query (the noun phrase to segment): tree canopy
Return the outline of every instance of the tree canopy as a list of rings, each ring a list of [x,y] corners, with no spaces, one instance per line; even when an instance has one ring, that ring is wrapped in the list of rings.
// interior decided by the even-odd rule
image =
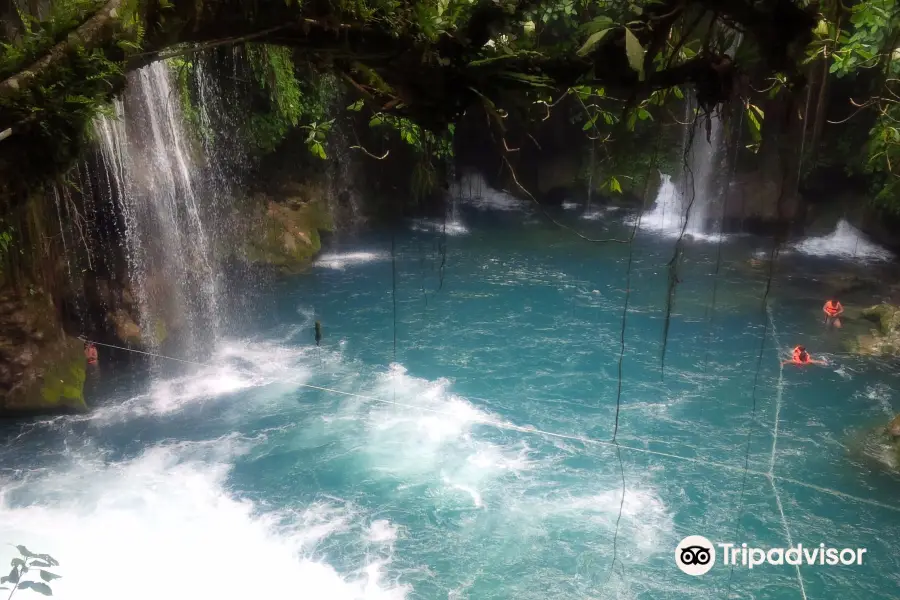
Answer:
[[[632,108],[676,86],[693,86],[701,108],[709,109],[776,75],[785,86],[804,86],[803,62],[819,22],[813,8],[788,0],[373,0],[108,0],[56,0],[42,20],[18,9],[7,16],[8,41],[0,49],[0,167],[7,182],[21,180],[39,164],[62,161],[73,153],[89,120],[124,85],[124,73],[153,61],[225,45],[262,44],[291,47],[295,55],[321,72],[331,72],[360,94],[361,100],[380,116],[408,119],[429,132],[440,134],[475,105],[499,117],[513,111],[546,110],[558,95],[574,88],[588,94],[600,88],[614,89]]]

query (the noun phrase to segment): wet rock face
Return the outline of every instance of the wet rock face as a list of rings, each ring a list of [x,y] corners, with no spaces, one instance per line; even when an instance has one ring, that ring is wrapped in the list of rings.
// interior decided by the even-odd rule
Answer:
[[[245,238],[241,258],[250,263],[273,266],[282,271],[294,272],[308,267],[312,259],[321,248],[320,231],[328,231],[332,229],[332,223],[325,200],[313,190],[306,190],[305,195],[288,197],[279,202],[261,198],[256,199],[257,211],[248,221],[250,225],[249,235]]]
[[[18,414],[77,411],[86,409],[83,392],[86,362],[81,341],[64,335],[59,328],[53,304],[40,292],[23,296],[10,291],[0,293],[0,417]]]
[[[880,356],[896,355],[900,350],[900,307],[885,303],[861,310],[861,317],[873,323],[875,327],[871,329],[869,333],[858,336],[856,342],[852,349],[861,355]]]

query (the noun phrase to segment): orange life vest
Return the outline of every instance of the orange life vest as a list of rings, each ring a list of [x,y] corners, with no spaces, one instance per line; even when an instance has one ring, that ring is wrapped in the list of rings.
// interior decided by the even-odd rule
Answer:
[[[842,310],[842,306],[840,302],[834,303],[833,304],[830,300],[825,303],[824,310],[828,315],[833,317],[837,315]]]
[[[804,363],[809,362],[810,358],[808,353],[800,349],[800,345],[794,348],[793,352],[792,361],[798,363]]]

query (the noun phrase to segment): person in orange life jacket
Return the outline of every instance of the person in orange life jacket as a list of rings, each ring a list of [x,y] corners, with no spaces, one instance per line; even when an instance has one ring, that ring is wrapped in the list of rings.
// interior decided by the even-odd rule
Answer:
[[[93,365],[97,364],[98,360],[98,355],[96,346],[90,342],[85,342],[84,346],[84,350],[85,356],[89,365]]]
[[[799,345],[794,348],[791,360],[786,360],[781,364],[796,364],[800,365],[809,364],[826,364],[826,361],[813,360],[803,345]]]
[[[843,313],[844,309],[841,303],[837,300],[831,297],[822,308],[825,314],[825,318],[824,323],[827,325],[833,325],[836,327],[841,327],[841,321],[839,317]]]

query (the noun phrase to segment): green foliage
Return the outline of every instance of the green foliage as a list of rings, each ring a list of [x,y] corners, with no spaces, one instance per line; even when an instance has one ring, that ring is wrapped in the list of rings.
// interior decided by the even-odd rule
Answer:
[[[35,554],[22,545],[16,546],[20,556],[11,560],[11,569],[8,575],[0,577],[0,590],[10,590],[8,598],[12,598],[15,593],[20,590],[31,590],[45,596],[52,596],[52,588],[46,583],[61,577],[44,569],[55,567],[60,564],[54,558],[47,554]],[[25,577],[36,571],[42,581],[35,581]]]
[[[302,129],[308,130],[308,135],[306,139],[307,146],[312,154],[324,160],[326,157],[324,146],[327,134],[330,130],[335,119],[332,119],[323,123],[314,122],[307,126],[302,126]]]
[[[51,47],[62,40],[71,29],[81,24],[90,15],[103,5],[103,0],[59,0],[49,3],[50,13],[47,19],[42,21],[17,8],[16,12],[21,24],[19,38],[11,43],[0,42],[0,79],[4,79],[32,63]]]
[[[886,47],[892,38],[897,25],[897,13],[894,0],[879,0],[872,2],[862,2],[850,8],[852,32],[839,30],[835,23],[822,22],[815,32],[824,40],[819,45],[825,51],[829,46],[830,40],[837,38],[837,44],[830,44],[833,49],[831,55],[832,63],[828,71],[839,77],[844,77],[861,69],[874,67],[880,62],[883,52],[894,50]]]
[[[455,128],[451,125],[445,133],[439,135],[423,129],[412,120],[395,115],[382,112],[373,114],[369,122],[370,127],[382,130],[385,134],[389,132],[397,135],[419,155],[424,156],[430,156],[440,161],[447,160],[453,156],[453,150],[452,141]]]
[[[192,78],[194,71],[194,62],[186,57],[174,57],[166,60],[166,62],[174,74],[178,97],[182,115],[192,126],[196,130],[201,130],[204,125],[200,117],[200,113],[195,104],[192,85]],[[208,137],[212,136],[214,132],[207,131],[202,133]]]
[[[745,108],[747,128],[750,134],[751,140],[751,144],[747,145],[748,149],[755,153],[759,150],[760,145],[762,138],[761,129],[762,131],[762,122],[764,118],[764,113],[762,109],[753,104],[746,102]]]
[[[261,153],[272,152],[289,132],[305,122],[304,129],[310,130],[310,138],[307,143],[311,152],[321,158],[325,158],[326,135],[332,122],[325,119],[328,107],[337,93],[333,78],[308,69],[302,73],[303,77],[298,77],[298,69],[292,57],[292,51],[286,47],[250,44],[247,48],[247,57],[256,85],[265,95],[265,110],[253,110],[249,122],[249,138]]]

